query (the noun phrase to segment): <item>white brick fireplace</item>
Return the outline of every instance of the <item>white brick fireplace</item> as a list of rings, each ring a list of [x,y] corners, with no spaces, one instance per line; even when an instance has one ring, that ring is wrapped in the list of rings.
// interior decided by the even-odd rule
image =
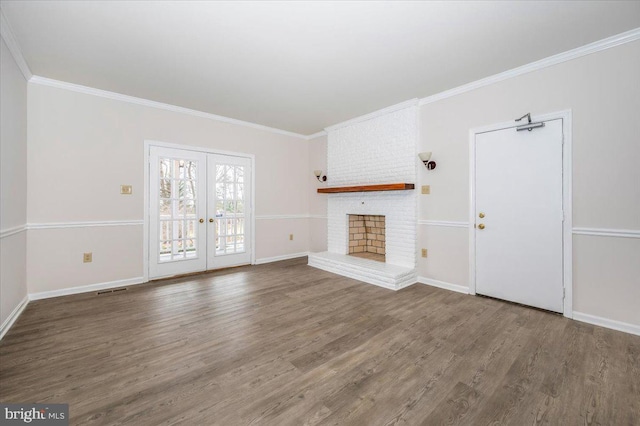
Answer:
[[[328,194],[328,252],[309,254],[309,265],[373,284],[396,290],[416,282],[416,269],[417,197],[415,189],[401,191],[361,192]],[[396,183],[415,183],[418,163],[416,150],[418,133],[417,104],[412,102],[400,105],[370,119],[341,127],[328,129],[328,156],[327,185],[331,187]],[[386,263],[349,256],[349,239],[348,218],[349,214],[362,215],[385,215],[385,246]]]

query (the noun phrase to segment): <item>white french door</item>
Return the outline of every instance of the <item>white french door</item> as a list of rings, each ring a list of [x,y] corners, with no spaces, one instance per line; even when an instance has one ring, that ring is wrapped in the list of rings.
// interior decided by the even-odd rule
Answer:
[[[183,149],[150,146],[149,155],[149,278],[159,278],[251,263],[251,181],[251,162],[250,158],[215,154]]]
[[[475,273],[476,293],[516,302],[557,312],[563,312],[563,151],[562,119],[545,121],[545,126],[531,131],[516,131],[515,127],[477,134],[475,140]]]
[[[249,201],[251,174],[251,164],[248,158],[211,154],[208,158],[208,173],[210,182],[215,182],[213,190],[208,190],[208,210],[210,214],[209,223],[215,225],[210,228],[214,243],[209,245],[208,260],[209,269],[232,266],[250,263],[251,259],[250,244],[251,227]]]

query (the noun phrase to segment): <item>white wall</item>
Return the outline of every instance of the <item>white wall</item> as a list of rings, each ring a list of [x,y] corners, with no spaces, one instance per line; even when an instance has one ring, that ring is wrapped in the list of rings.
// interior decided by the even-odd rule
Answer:
[[[419,195],[419,220],[467,222],[469,210],[469,128],[512,120],[530,111],[534,115],[568,109],[573,111],[573,228],[599,228],[640,230],[640,44],[636,41],[423,106],[420,113],[421,129],[420,151],[433,151],[433,159],[439,164],[434,171],[419,170],[419,184],[431,184],[431,195]],[[579,235],[574,235],[573,288],[573,310],[578,312],[633,324],[640,325],[640,261],[640,239]],[[468,286],[468,230],[464,227],[450,227],[421,224],[419,234],[419,246],[429,249],[429,258],[419,258],[419,275],[454,284]]]
[[[256,194],[257,234],[257,258],[269,258],[306,251],[326,251],[326,195],[314,193],[319,184],[310,172],[318,167],[326,171],[327,141],[325,136],[309,141],[229,124],[38,85],[28,85],[28,223],[143,220],[143,140],[148,139],[256,154]],[[573,110],[573,227],[640,230],[640,144],[637,139],[640,134],[640,42],[633,42],[420,107],[420,151],[433,151],[438,167],[433,172],[419,167],[416,185],[431,184],[431,195],[419,195],[418,248],[429,248],[429,258],[418,260],[419,275],[451,284],[468,286],[468,232],[466,227],[441,225],[468,221],[469,191],[468,129],[512,119],[527,112],[538,114],[567,109]],[[38,229],[28,231],[28,284],[31,293],[142,276],[142,225],[129,226]],[[640,278],[640,239],[574,235],[574,311],[640,325]],[[2,43],[2,230],[26,222],[25,147],[25,82]],[[1,319],[25,294],[25,232],[2,239]],[[133,184],[133,196],[120,196],[119,184]],[[85,250],[94,252],[94,263],[84,265],[80,258]]]
[[[309,143],[303,139],[246,127],[37,84],[28,84],[28,222],[35,227],[28,232],[28,284],[30,294],[92,284],[143,277],[143,246],[142,225],[76,227],[79,222],[94,221],[143,220],[143,146],[145,139],[252,154],[256,156],[256,260],[305,252],[309,246],[309,174]],[[133,195],[125,196],[119,193],[121,184],[133,184]],[[82,263],[82,252],[93,252],[93,263]],[[71,224],[71,227],[41,228],[37,224]],[[288,239],[292,232],[294,236],[293,242]]]
[[[528,112],[539,114],[569,109],[573,111],[573,228],[601,228],[617,230],[640,230],[640,84],[640,42],[633,42],[422,106],[420,110],[420,138],[418,151],[432,151],[438,166],[433,172],[419,166],[417,186],[431,185],[431,195],[419,195],[418,248],[428,248],[429,258],[418,258],[418,275],[433,280],[468,287],[469,269],[469,243],[467,223],[469,215],[469,130],[475,127],[508,121]],[[640,239],[575,234],[573,238],[573,308],[575,312],[640,326],[640,272]],[[319,145],[314,153],[316,158],[326,157],[326,145]]]
[[[4,323],[27,295],[26,274],[26,233],[22,227],[26,224],[27,210],[27,150],[27,83],[3,39],[1,39],[0,64],[0,190],[0,227],[2,234],[0,241],[0,325]],[[21,232],[6,234],[6,230],[21,228]]]
[[[323,135],[309,141],[309,158],[308,162],[309,166],[309,212],[311,216],[309,224],[309,252],[321,252],[327,250],[327,194],[317,194],[317,188],[326,187],[326,182],[320,183],[311,171],[316,170],[322,170],[326,175],[327,171],[327,136]]]

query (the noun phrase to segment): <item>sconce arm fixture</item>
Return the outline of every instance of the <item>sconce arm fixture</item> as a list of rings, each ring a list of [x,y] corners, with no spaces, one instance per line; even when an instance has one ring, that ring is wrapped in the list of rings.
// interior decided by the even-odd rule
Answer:
[[[322,170],[314,170],[314,174],[319,182],[326,182],[327,178],[327,176],[323,174]]]
[[[423,152],[418,154],[418,155],[420,159],[428,170],[432,170],[436,168],[436,163],[435,161],[431,161],[432,152]]]

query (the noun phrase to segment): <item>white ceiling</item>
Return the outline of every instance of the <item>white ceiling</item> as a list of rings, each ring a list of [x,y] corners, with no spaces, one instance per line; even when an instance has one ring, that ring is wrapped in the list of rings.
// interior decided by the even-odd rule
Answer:
[[[208,2],[165,1],[117,2],[105,1],[46,1],[1,1],[1,6],[29,66],[35,75],[157,101],[304,134],[316,133],[325,127],[411,98],[424,97],[593,42],[640,26],[640,2],[591,1],[533,2]]]

